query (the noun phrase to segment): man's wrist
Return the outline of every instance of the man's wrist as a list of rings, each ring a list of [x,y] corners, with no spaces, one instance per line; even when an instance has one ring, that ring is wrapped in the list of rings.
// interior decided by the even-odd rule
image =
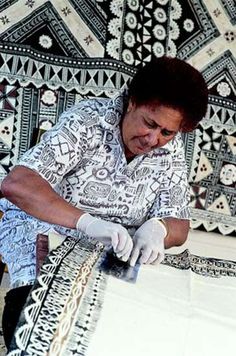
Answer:
[[[169,234],[169,228],[165,220],[162,219],[158,221],[162,224],[164,225],[162,226],[164,226],[166,230],[166,234],[165,239],[168,238]]]
[[[79,230],[85,233],[88,227],[95,219],[93,216],[88,213],[83,213],[78,219],[76,223],[76,230]]]
[[[152,221],[156,224],[158,225],[158,231],[159,229],[160,228],[161,228],[163,232],[163,239],[165,239],[168,234],[168,228],[165,222],[162,220],[155,217],[151,218],[150,221]],[[160,231],[159,232],[160,234]]]

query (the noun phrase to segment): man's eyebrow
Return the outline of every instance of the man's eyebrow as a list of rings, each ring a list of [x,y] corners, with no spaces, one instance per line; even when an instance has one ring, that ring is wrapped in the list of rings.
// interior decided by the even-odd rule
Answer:
[[[166,128],[162,128],[161,131],[164,130],[165,130],[171,133],[177,133],[179,131],[170,130]]]
[[[171,133],[177,134],[178,132],[179,131],[170,130],[164,127],[160,127],[162,126],[160,125],[155,121],[152,119],[148,117],[145,118],[149,121],[150,121],[150,123],[155,125],[156,126],[161,128],[161,131],[165,130]]]

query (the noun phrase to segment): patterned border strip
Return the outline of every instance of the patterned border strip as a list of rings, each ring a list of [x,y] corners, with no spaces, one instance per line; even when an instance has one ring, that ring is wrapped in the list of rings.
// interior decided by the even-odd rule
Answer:
[[[3,11],[8,7],[12,5],[18,1],[19,0],[7,0],[9,1],[4,0],[0,0],[0,11]]]
[[[191,212],[191,227],[195,229],[198,228],[203,225],[207,232],[208,231],[212,231],[217,228],[219,229],[220,233],[224,234],[225,235],[232,234],[236,232],[236,221],[235,217],[224,215],[226,214],[217,214],[216,212],[212,212],[205,210],[190,208]]]
[[[210,221],[217,221],[217,223],[223,224],[228,225],[226,224],[231,224],[232,226],[233,227],[231,228],[236,227],[236,221],[235,217],[233,220],[232,216],[231,216],[224,214],[218,214],[215,212],[206,211],[204,210],[191,208],[191,213],[193,218],[200,218],[202,219],[204,217]]]
[[[46,84],[50,89],[54,90],[61,87],[68,91],[73,89],[79,92],[85,94],[91,91],[96,93],[99,91],[116,91],[125,86],[127,82],[135,73],[135,69],[114,60],[96,58],[80,59],[75,59],[45,55],[29,48],[0,44],[0,81],[7,79],[11,85],[18,81],[24,87],[32,83],[38,88]]]
[[[105,44],[107,33],[107,15],[106,13],[102,11],[102,7],[100,6],[99,1],[96,4],[91,1],[77,0],[70,0],[70,2],[75,10],[80,16],[87,25],[89,27],[90,27],[102,44]],[[102,0],[101,5],[103,5],[102,3],[103,1]]]
[[[186,249],[180,254],[166,254],[165,258],[162,264],[172,267],[184,270],[191,269],[195,273],[205,277],[211,277],[215,278],[224,277],[236,277],[236,261],[223,260],[215,258],[198,256],[190,253],[188,249]]]
[[[55,320],[59,320],[70,305],[70,291],[71,285],[80,279],[80,283],[78,287],[82,295],[84,288],[84,282],[89,275],[93,266],[100,254],[102,249],[101,245],[96,245],[84,239],[77,239],[68,237],[61,246],[50,254],[47,260],[42,267],[41,271],[33,290],[29,301],[20,320],[11,348],[9,355],[13,356],[20,355],[24,351],[30,354],[44,355],[47,353],[56,331],[57,327]],[[43,342],[39,349],[39,341],[43,336]],[[47,327],[45,330],[45,323],[47,320]]]
[[[225,70],[230,74],[231,78],[235,79],[236,75],[236,60],[230,50],[226,50],[226,51],[219,55],[212,64],[208,65],[205,69],[202,70],[202,73],[205,79],[209,86],[210,89],[212,85],[215,85],[215,79],[217,78],[218,74]]]
[[[235,1],[233,0],[220,0],[220,2],[221,2],[224,9],[228,15],[230,19],[230,23],[231,21],[232,25],[235,25],[236,23],[236,18]]]
[[[75,326],[67,344],[67,353],[69,349],[71,354],[76,355],[84,356],[89,345],[91,339],[95,331],[100,314],[103,304],[105,291],[106,291],[106,285],[108,276],[104,274],[101,270],[95,269],[90,277],[83,296],[80,307],[77,314]],[[64,356],[66,354],[62,351],[60,356]],[[78,342],[73,342],[73,340],[78,340]],[[54,356],[54,353],[52,352],[51,356]]]
[[[11,345],[11,350],[15,350],[9,353],[10,356],[21,355],[22,350],[25,350],[30,336],[32,327],[34,323],[36,323],[38,313],[39,313],[42,303],[46,296],[47,292],[48,285],[52,282],[55,272],[65,256],[69,253],[76,243],[75,239],[71,239],[64,242],[64,248],[59,247],[56,254],[52,252],[49,256],[47,260],[42,267],[40,273],[31,295],[32,300],[29,305],[25,308],[23,316],[21,315],[18,327]],[[31,313],[33,309],[34,313]]]
[[[76,278],[70,288],[70,293],[68,297],[62,314],[60,317],[60,323],[58,323],[53,339],[50,344],[50,348],[48,354],[54,356],[58,356],[63,355],[63,351],[66,347],[67,342],[71,330],[74,330],[75,322],[76,324],[78,314],[80,314],[83,293],[87,287],[88,279],[92,271],[92,269],[98,258],[98,255],[101,249],[95,249],[82,265],[78,271]],[[83,339],[81,335],[80,343],[81,345]],[[63,274],[63,270],[61,270],[59,274]],[[56,291],[52,289],[52,295]],[[75,248],[76,255],[77,252]]]

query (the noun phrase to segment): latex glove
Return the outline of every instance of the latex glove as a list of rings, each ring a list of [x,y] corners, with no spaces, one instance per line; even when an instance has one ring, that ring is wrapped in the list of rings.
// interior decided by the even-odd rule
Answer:
[[[164,240],[167,235],[167,230],[165,226],[161,221],[156,218],[151,218],[151,219],[142,224],[140,228],[135,232],[133,239],[134,246],[133,250],[131,254],[130,263],[131,267],[135,265],[137,261],[141,264],[150,264],[152,263],[157,264],[162,262],[164,258]]]
[[[76,226],[77,230],[79,230],[85,233],[89,236],[101,242],[105,245],[109,246],[110,245],[112,246],[114,251],[118,256],[118,257],[124,261],[127,261],[130,256],[133,246],[133,242],[128,232],[122,225],[115,223],[110,222],[100,219],[94,217],[87,213],[84,213],[78,220]]]

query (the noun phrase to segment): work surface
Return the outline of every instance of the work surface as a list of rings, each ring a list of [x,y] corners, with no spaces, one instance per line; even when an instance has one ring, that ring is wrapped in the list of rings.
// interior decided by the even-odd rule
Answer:
[[[235,352],[236,315],[236,239],[207,233],[191,232],[189,240],[182,247],[170,249],[163,263],[159,266],[142,266],[139,271],[137,282],[132,284],[104,274],[99,268],[102,253],[100,247],[85,241],[78,243],[75,239],[69,238],[58,248],[52,251],[43,268],[22,316],[9,355],[46,355],[127,356],[147,356],[151,355],[174,356],[232,356]]]

